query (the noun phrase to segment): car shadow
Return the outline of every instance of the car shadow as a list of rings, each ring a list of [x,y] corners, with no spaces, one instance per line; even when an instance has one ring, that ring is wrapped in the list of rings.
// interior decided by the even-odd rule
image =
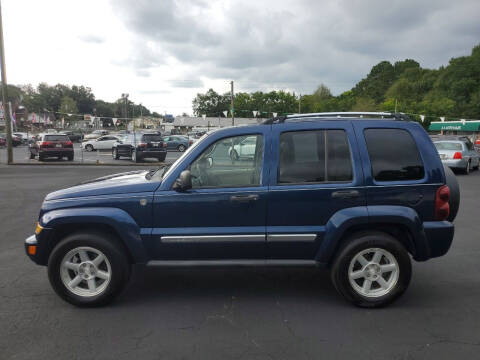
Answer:
[[[134,270],[128,287],[119,300],[119,303],[134,304],[144,304],[173,301],[177,299],[192,299],[201,300],[231,296],[254,299],[267,298],[273,295],[286,298],[302,298],[328,303],[338,302],[341,298],[335,290],[330,280],[329,271],[313,268],[272,268],[268,267],[250,268],[198,268],[180,269],[152,268],[136,266]]]

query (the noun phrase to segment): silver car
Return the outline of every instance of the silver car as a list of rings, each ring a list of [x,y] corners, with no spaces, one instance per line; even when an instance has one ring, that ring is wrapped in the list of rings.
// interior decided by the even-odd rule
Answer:
[[[453,169],[461,170],[467,174],[472,170],[478,169],[480,164],[480,155],[475,151],[472,143],[460,140],[436,140],[434,144],[438,152],[443,163]]]

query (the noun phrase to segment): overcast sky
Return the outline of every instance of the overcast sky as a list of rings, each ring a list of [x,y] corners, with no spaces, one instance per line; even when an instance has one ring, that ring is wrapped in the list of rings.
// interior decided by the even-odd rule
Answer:
[[[335,95],[349,89],[369,72],[372,66],[383,60],[395,61],[413,57],[424,67],[434,68],[447,64],[450,58],[469,54],[473,46],[480,43],[480,0],[350,0],[294,0],[290,1],[274,0],[82,0],[2,0],[8,81],[13,84],[63,83],[90,86],[98,99],[113,101],[126,91],[133,101],[142,103],[153,111],[179,114],[183,112],[191,113],[191,102],[196,94],[212,88],[221,93],[229,90],[229,81],[234,79],[236,91],[268,91],[272,89],[311,93],[320,82],[326,84]]]

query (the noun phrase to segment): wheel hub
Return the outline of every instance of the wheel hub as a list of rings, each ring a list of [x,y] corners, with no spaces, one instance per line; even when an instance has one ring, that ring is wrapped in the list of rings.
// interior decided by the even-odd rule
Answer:
[[[78,273],[83,279],[88,280],[96,277],[97,272],[97,269],[95,265],[91,262],[87,261],[88,262],[84,262],[80,263]]]
[[[381,273],[381,269],[379,265],[374,263],[370,263],[372,264],[368,264],[365,268],[364,271],[367,278],[375,280],[379,277]]]

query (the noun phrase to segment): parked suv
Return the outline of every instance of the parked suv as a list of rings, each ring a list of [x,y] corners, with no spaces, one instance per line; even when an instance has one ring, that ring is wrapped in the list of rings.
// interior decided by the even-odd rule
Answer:
[[[155,158],[159,161],[164,161],[167,153],[167,145],[160,134],[154,133],[138,133],[134,134],[128,134],[120,141],[113,144],[112,151],[112,157],[117,160],[121,157],[127,157],[136,162],[140,162],[147,158]]]
[[[210,132],[188,149],[173,165],[150,171],[136,171],[104,177],[46,195],[41,208],[35,233],[25,241],[26,253],[36,264],[48,266],[49,279],[57,294],[72,304],[86,306],[106,304],[118,295],[129,280],[131,264],[166,267],[218,266],[307,266],[328,268],[337,291],[349,301],[359,306],[376,307],[388,304],[404,293],[411,279],[411,259],[423,261],[444,255],[449,249],[454,235],[453,220],[458,209],[458,184],[448,168],[444,168],[435,147],[423,128],[416,122],[372,117],[371,113],[362,118],[343,113],[344,119],[337,114],[314,114],[275,118],[258,125],[226,128]],[[253,155],[233,162],[228,151],[246,139],[254,144]]]
[[[59,159],[66,158],[71,162],[74,158],[74,152],[73,145],[71,141],[67,135],[61,134],[40,134],[38,137],[38,141],[29,144],[30,159],[33,159],[38,156],[39,161],[43,161],[46,157],[47,158],[55,157]]]

